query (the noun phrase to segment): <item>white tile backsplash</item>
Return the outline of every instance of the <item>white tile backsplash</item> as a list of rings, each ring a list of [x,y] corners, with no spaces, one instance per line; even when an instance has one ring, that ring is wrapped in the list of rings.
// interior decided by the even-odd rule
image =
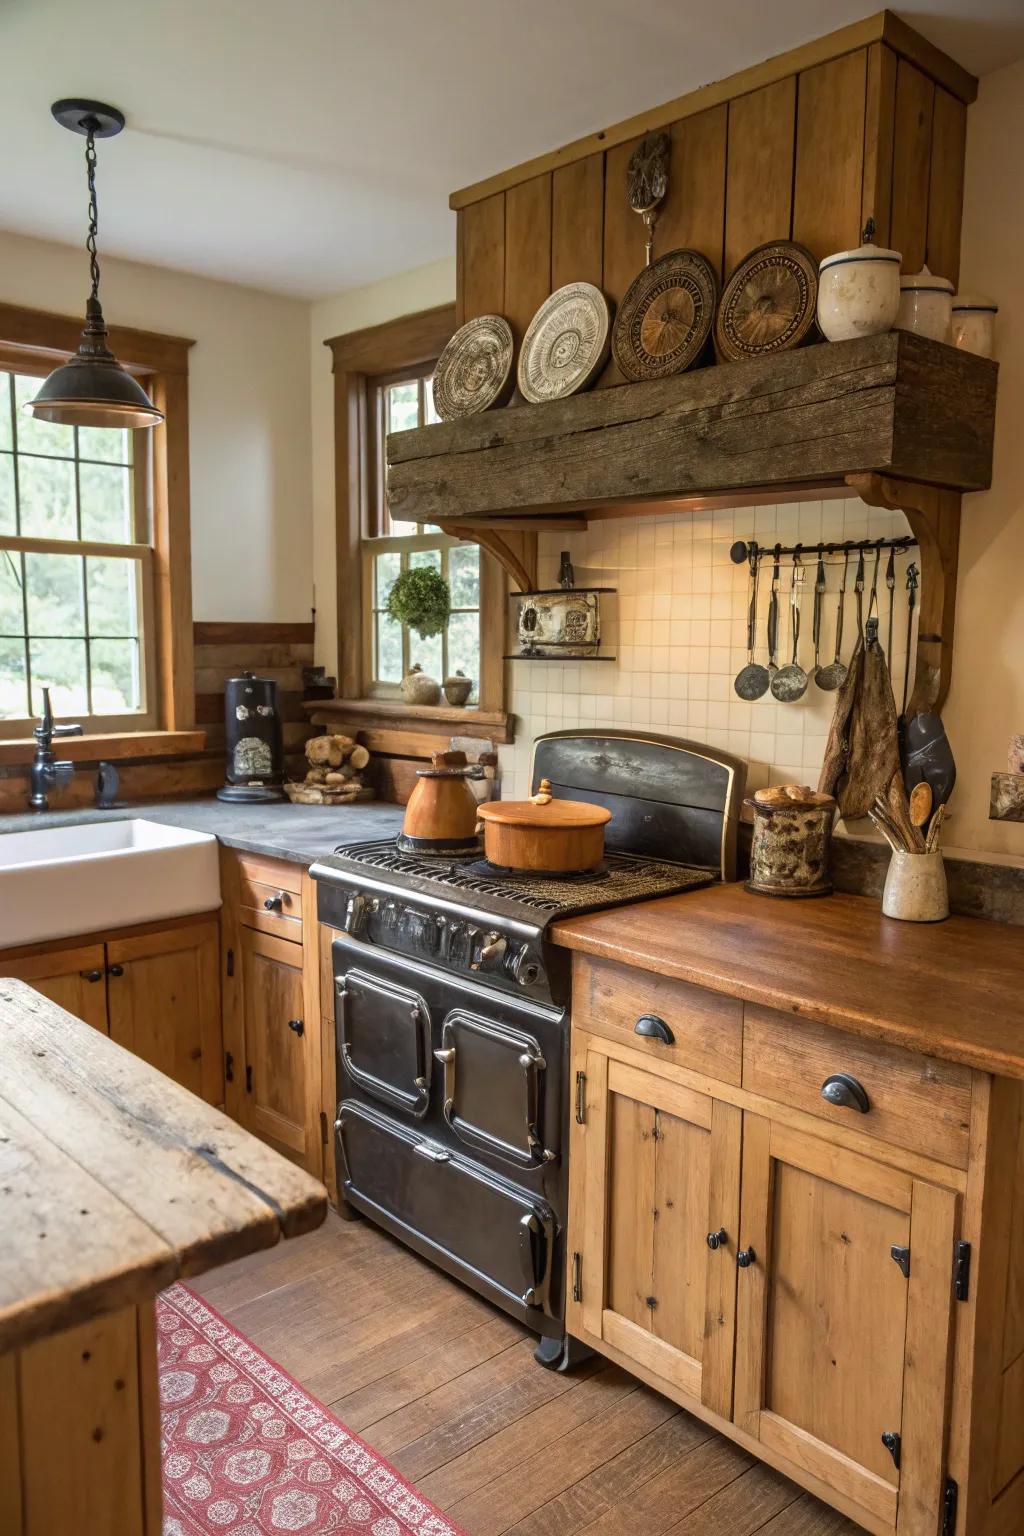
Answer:
[[[595,520],[585,532],[540,534],[538,586],[556,586],[560,550],[569,548],[578,585],[614,586],[617,595],[602,598],[602,649],[617,656],[616,662],[510,662],[510,705],[517,718],[516,743],[501,749],[503,794],[509,799],[528,795],[533,740],[543,732],[567,728],[650,729],[720,747],[749,761],[751,788],[770,782],[817,782],[836,696],[810,685],[803,699],[787,706],[768,696],[751,704],[736,697],[732,681],[746,661],[745,636],[749,569],[732,564],[728,553],[735,540],[755,538],[763,545],[901,536],[909,531],[902,513],[872,508],[853,498],[666,515],[656,518]],[[899,705],[906,647],[905,574],[915,551],[897,556],[893,668]],[[822,629],[821,660],[832,660],[842,558],[827,560],[828,591]],[[800,663],[809,670],[813,654],[811,627],[815,565],[807,556],[800,647]],[[756,660],[766,660],[766,624],[771,565],[763,561],[759,588]],[[789,565],[784,559],[780,600],[780,664],[790,656]],[[846,605],[843,658],[848,661],[857,630],[851,559]],[[886,644],[888,615],[884,553],[879,578],[880,635]],[[870,590],[874,560],[869,554],[865,586]]]

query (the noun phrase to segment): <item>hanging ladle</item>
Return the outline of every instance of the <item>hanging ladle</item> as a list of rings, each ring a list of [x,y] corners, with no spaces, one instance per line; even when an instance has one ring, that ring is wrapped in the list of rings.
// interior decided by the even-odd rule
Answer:
[[[843,640],[845,598],[849,565],[849,550],[845,554],[842,582],[840,588],[837,613],[835,655],[833,661],[816,673],[815,680],[818,687],[824,691],[834,691],[841,685],[847,674],[847,666],[840,660]]]
[[[800,557],[800,545],[794,551],[790,594],[791,626],[793,644],[791,661],[778,670],[771,680],[771,692],[779,702],[794,702],[804,695],[808,686],[808,675],[797,661],[800,632],[800,607],[803,593],[804,571]]]
[[[753,701],[761,697],[768,691],[771,679],[768,668],[754,662],[757,608],[757,596],[759,580],[760,552],[752,546],[749,556],[750,577],[747,631],[747,663],[737,675],[734,681],[735,692],[742,700]]]

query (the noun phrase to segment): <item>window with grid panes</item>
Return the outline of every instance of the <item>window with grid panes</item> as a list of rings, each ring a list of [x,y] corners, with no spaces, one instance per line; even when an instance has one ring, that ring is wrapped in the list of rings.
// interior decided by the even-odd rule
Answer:
[[[75,428],[35,420],[23,408],[40,386],[37,376],[0,371],[0,734],[25,735],[27,721],[41,714],[43,686],[49,686],[54,714],[83,721],[94,729],[139,729],[151,725],[145,618],[153,578],[148,521],[148,434],[115,429]]]
[[[383,497],[385,434],[436,422],[429,372],[419,375],[378,381],[373,398],[374,453],[376,458],[375,503],[370,509],[375,535],[364,541],[365,609],[370,623],[366,652],[370,666],[369,691],[374,696],[399,696],[401,679],[415,663],[439,681],[459,670],[475,681],[470,703],[477,701],[480,666],[480,549],[476,544],[461,542],[432,527],[392,520]],[[451,593],[451,616],[446,631],[426,640],[388,617],[386,607],[389,590],[401,571],[420,566],[433,567],[448,581]]]

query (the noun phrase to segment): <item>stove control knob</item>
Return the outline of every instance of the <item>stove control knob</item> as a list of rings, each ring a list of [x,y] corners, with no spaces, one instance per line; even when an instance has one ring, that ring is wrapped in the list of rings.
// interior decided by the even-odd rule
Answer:
[[[470,969],[478,970],[485,966],[496,968],[500,965],[507,947],[507,939],[494,931],[490,931],[485,935],[479,948],[470,959]]]
[[[346,907],[344,923],[345,931],[352,936],[358,936],[364,926],[369,913],[377,911],[378,902],[359,893],[355,893],[349,899]]]
[[[524,945],[515,958],[511,968],[513,977],[520,986],[529,987],[536,983],[541,973],[541,969],[538,963],[531,958],[529,947]]]

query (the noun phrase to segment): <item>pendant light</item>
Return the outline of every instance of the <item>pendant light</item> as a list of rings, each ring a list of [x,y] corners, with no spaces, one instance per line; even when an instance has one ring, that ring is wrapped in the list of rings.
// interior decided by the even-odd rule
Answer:
[[[51,111],[58,124],[86,137],[86,166],[89,197],[89,229],[86,245],[90,258],[91,292],[87,301],[85,326],[77,353],[47,377],[37,395],[24,407],[33,417],[60,424],[89,427],[150,428],[165,419],[137,380],[120,365],[107,346],[108,333],[98,296],[100,276],[97,248],[98,219],[95,180],[96,160],[95,139],[116,136],[126,123],[120,110],[92,101],[73,99],[54,102]]]

